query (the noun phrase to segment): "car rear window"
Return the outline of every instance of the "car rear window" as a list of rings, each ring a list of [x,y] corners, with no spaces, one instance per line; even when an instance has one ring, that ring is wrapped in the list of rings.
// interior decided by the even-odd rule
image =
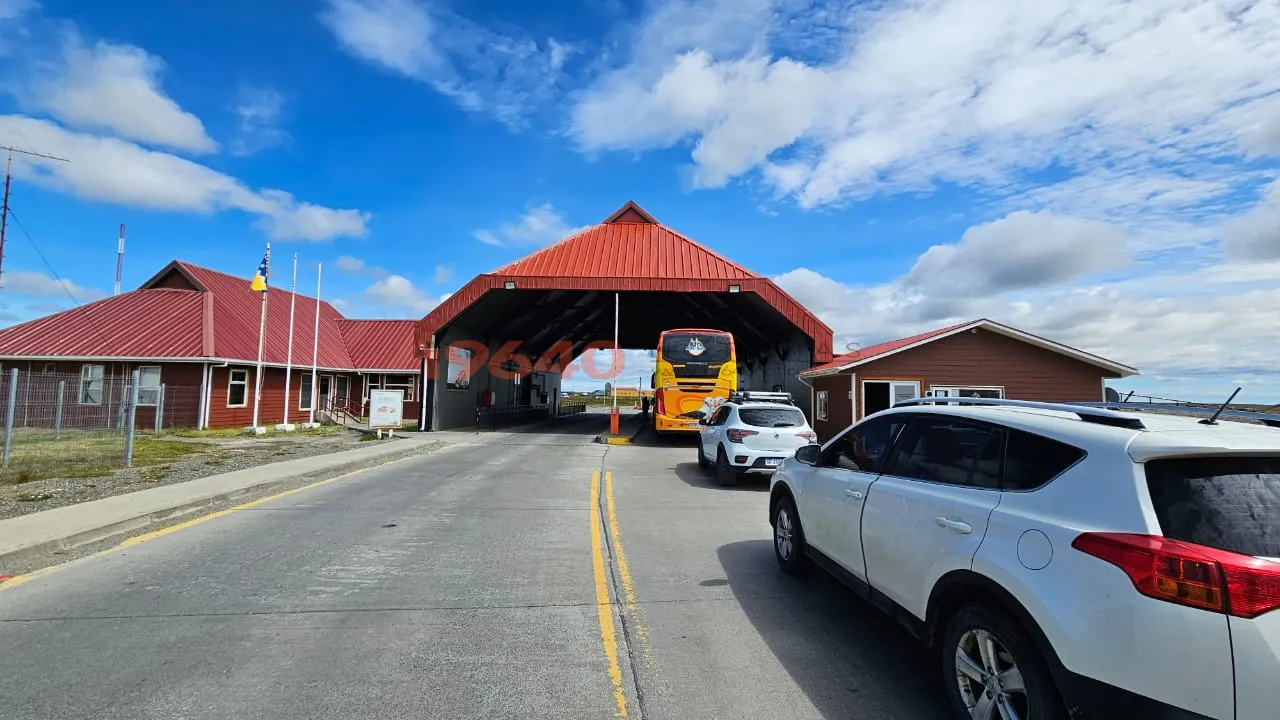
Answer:
[[[757,427],[798,427],[804,425],[805,421],[804,415],[799,410],[790,408],[741,408],[738,413],[742,423]]]
[[[1280,556],[1280,456],[1244,458],[1194,458],[1162,459],[1146,462],[1147,486],[1163,533],[1166,537],[1242,554],[1275,558]]]

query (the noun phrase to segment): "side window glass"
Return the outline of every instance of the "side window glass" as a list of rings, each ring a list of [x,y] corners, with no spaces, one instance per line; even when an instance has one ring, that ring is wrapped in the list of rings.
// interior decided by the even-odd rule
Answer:
[[[718,426],[723,425],[727,422],[730,413],[730,409],[727,407],[721,407],[717,412],[716,416],[714,417],[713,424]]]
[[[1084,456],[1085,452],[1077,447],[1028,432],[1010,429],[1004,467],[1004,488],[1010,490],[1033,490],[1046,484]]]
[[[977,459],[969,484],[975,487],[994,489],[1000,489],[1001,471],[1005,448],[1005,431],[1001,429],[994,429],[989,432],[984,445]]]
[[[969,485],[980,458],[986,454],[987,439],[991,432],[988,428],[944,417],[920,417],[912,423],[897,451],[890,472],[896,476],[955,485]],[[998,473],[998,445],[994,455],[984,458],[990,463],[993,456]]]
[[[822,467],[833,467],[854,471],[879,473],[883,471],[885,457],[889,451],[906,421],[906,415],[898,415],[893,417],[885,417],[868,420],[852,428],[827,447],[819,463]]]

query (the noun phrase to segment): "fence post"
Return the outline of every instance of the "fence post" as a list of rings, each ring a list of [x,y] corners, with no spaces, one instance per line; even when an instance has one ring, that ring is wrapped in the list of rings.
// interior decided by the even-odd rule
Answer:
[[[3,448],[3,467],[8,468],[10,461],[12,436],[13,432],[15,408],[17,397],[17,390],[18,368],[12,368],[10,374],[9,383],[8,402],[6,410],[6,418]]]
[[[162,432],[165,395],[165,384],[162,383],[159,387],[156,409],[156,418],[155,433],[158,437]]]
[[[129,395],[130,400],[127,413],[128,421],[125,442],[125,460],[124,464],[126,468],[132,467],[135,432],[136,411],[139,394],[140,371],[136,369],[132,371]]]
[[[66,380],[60,380],[57,387],[54,429],[54,437],[55,441],[60,440],[61,432],[63,408]]]

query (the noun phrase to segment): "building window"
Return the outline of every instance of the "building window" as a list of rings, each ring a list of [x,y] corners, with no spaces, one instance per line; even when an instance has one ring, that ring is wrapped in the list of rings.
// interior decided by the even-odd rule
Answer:
[[[139,381],[138,406],[157,406],[160,400],[161,366],[139,366]]]
[[[298,409],[304,411],[309,411],[312,409],[313,389],[313,376],[310,372],[302,374],[299,390],[299,400]]]
[[[472,349],[449,347],[449,356],[446,388],[454,390],[467,390],[470,386],[470,369],[473,353]]]
[[[101,405],[103,401],[104,379],[105,365],[83,365],[81,375],[80,398],[79,403],[85,405]]]
[[[389,374],[382,376],[382,384],[380,388],[390,390],[402,390],[404,401],[409,402],[416,400],[416,380],[415,376],[408,374]]]
[[[227,407],[243,407],[247,405],[248,370],[234,369],[229,372],[229,382],[227,400]]]
[[[1003,387],[995,386],[931,386],[929,395],[933,397],[965,397],[999,399],[1003,399]]]
[[[819,420],[828,420],[828,390],[817,390],[816,397],[815,417]]]

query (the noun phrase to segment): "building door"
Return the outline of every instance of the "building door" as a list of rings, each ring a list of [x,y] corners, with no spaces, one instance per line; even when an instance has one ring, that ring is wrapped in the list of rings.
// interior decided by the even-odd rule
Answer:
[[[326,375],[319,378],[319,408],[323,410],[331,410],[330,400],[332,392],[333,376]]]
[[[350,409],[349,379],[345,376],[338,376],[336,379],[336,384],[335,403],[340,407],[346,409]]]
[[[863,397],[861,417],[865,417],[879,411],[887,409],[905,400],[917,398],[920,396],[920,383],[916,381],[881,381],[869,380],[862,383],[862,393]]]

